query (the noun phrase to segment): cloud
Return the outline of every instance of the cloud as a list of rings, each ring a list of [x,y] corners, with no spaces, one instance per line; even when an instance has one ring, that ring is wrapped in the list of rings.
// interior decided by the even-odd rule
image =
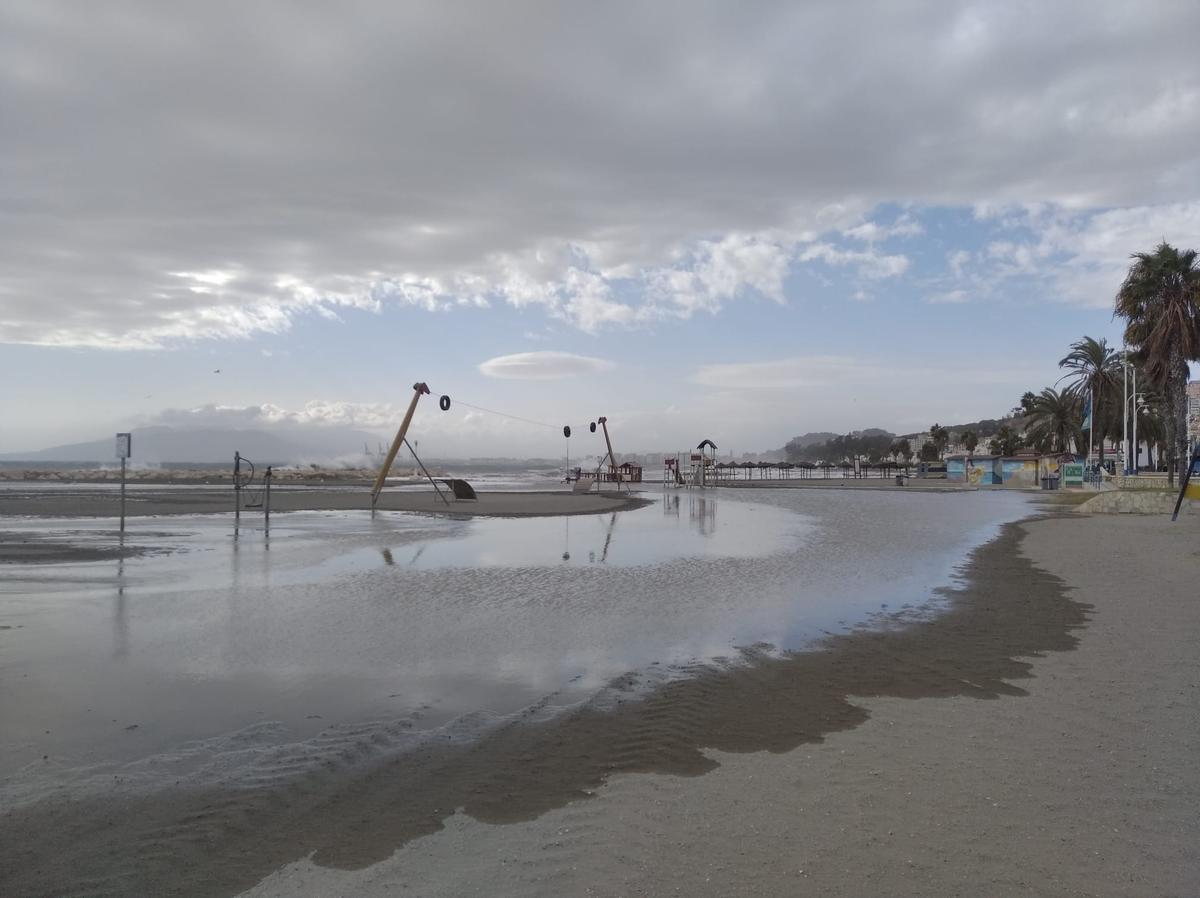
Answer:
[[[556,380],[609,370],[613,367],[613,363],[603,359],[554,351],[535,351],[495,357],[484,362],[478,366],[481,373],[491,378],[523,380]]]
[[[897,237],[912,237],[924,234],[925,230],[921,223],[914,219],[911,214],[906,212],[900,216],[890,225],[882,225],[874,221],[867,221],[854,227],[842,231],[842,236],[870,243],[887,240]]]
[[[965,290],[959,289],[954,289],[929,295],[926,300],[928,304],[962,304],[969,302],[969,295]]]
[[[990,296],[1017,289],[1052,301],[1111,311],[1113,299],[1131,264],[1130,253],[1152,250],[1162,241],[1191,248],[1200,234],[1200,201],[1190,201],[1098,211],[1077,211],[1050,204],[1025,204],[1018,206],[996,206],[975,214],[999,224],[999,238],[989,241],[975,259],[963,251],[952,253],[948,260],[953,276],[970,281],[973,293]]]
[[[767,361],[717,364],[702,366],[689,378],[693,383],[730,390],[745,389],[766,389],[810,387],[832,384],[848,372],[853,371],[856,363],[852,357],[832,356],[811,356]]]
[[[160,425],[186,429],[217,427],[239,429],[306,427],[343,427],[373,429],[394,426],[401,416],[396,407],[386,403],[359,403],[339,401],[313,400],[294,410],[269,403],[241,406],[209,404],[188,408],[167,408],[146,417],[138,423],[145,425]]]
[[[711,313],[743,298],[779,301],[788,272],[808,266],[838,266],[871,281],[907,274],[908,256],[874,251],[889,238],[917,235],[921,223],[906,212],[889,225],[867,218],[882,203],[1000,209],[1040,203],[1068,214],[1150,209],[1196,198],[1200,181],[1200,70],[1193,64],[1200,6],[1180,1],[1135,7],[1115,0],[1091,4],[1085,17],[1060,4],[839,4],[672,5],[574,5],[549,18],[534,4],[398,4],[351,2],[347,5],[104,3],[8,0],[0,36],[0,191],[0,342],[135,349],[284,332],[302,315],[368,313],[387,307],[460,315],[498,303],[542,309],[547,317],[592,332]],[[1050,256],[993,261],[1005,276],[1028,276],[1066,253],[1064,297],[1076,301],[1112,271],[1096,254],[1052,242]],[[1117,235],[1120,222],[1095,223]]]
[[[957,385],[1019,385],[1028,382],[1030,366],[1022,366],[1009,361],[991,368],[980,364],[952,365],[925,365],[900,361],[893,363],[865,360],[847,356],[804,356],[773,360],[716,364],[701,366],[689,378],[691,382],[728,391],[810,390],[823,393],[868,390],[873,394],[885,396],[904,385],[925,390],[931,383],[945,384],[952,381]]]
[[[948,267],[952,276],[956,278],[962,278],[966,265],[971,261],[971,253],[965,250],[960,249],[947,253],[946,259]]]
[[[830,266],[854,266],[862,277],[873,279],[882,279],[902,275],[908,268],[910,263],[908,258],[901,254],[881,254],[872,249],[861,251],[840,249],[828,243],[822,242],[807,246],[798,256],[801,261],[810,261],[819,260]]]

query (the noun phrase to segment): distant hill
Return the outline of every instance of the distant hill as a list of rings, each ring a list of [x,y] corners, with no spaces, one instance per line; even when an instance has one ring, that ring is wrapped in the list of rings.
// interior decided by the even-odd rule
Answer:
[[[184,429],[157,426],[132,430],[133,463],[158,464],[177,462],[209,463],[230,461],[236,451],[258,463],[267,464],[330,461],[351,456],[363,456],[364,443],[373,451],[380,440],[376,435],[354,429],[321,427],[293,427],[278,432],[218,428]],[[115,460],[114,437],[51,447],[35,451],[0,455],[0,461],[73,462],[109,462]]]
[[[797,447],[804,447],[822,444],[840,435],[833,432],[811,432],[795,437],[789,442]]]
[[[980,437],[989,437],[994,435],[1002,424],[1014,425],[1014,419],[1010,417],[1003,417],[998,419],[984,419],[973,422],[961,424],[941,424],[945,429],[955,434],[959,434],[966,430],[972,430]],[[910,439],[919,435],[923,431],[901,435]]]
[[[835,461],[857,455],[862,455],[871,458],[880,458],[886,455],[895,436],[888,431],[877,428],[868,428],[843,435],[831,434],[828,439],[817,442],[803,442],[813,434],[795,438],[787,443],[782,451],[788,461]]]

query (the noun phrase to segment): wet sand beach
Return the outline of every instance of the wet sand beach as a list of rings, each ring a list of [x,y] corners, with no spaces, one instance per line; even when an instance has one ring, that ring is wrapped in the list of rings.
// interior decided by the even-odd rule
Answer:
[[[847,895],[1187,894],[1200,875],[1191,847],[1199,833],[1200,780],[1192,763],[1200,729],[1194,583],[1200,564],[1196,527],[1150,518],[1064,516],[1007,525],[998,538],[971,553],[959,588],[943,590],[928,606],[877,612],[854,629],[827,634],[811,651],[778,653],[765,644],[667,671],[640,666],[564,712],[548,713],[552,696],[517,715],[427,733],[396,751],[415,726],[411,718],[323,735],[328,750],[315,770],[301,754],[274,756],[258,776],[234,784],[191,778],[183,767],[173,788],[139,768],[114,768],[89,782],[18,795],[0,817],[0,888],[12,894],[349,895],[457,895],[802,894]],[[928,497],[916,501],[944,503],[971,497]],[[1140,553],[1113,551],[1134,542]]]
[[[610,764],[648,774],[617,777],[542,816],[511,826],[487,826],[487,797],[470,797],[437,835],[413,841],[382,863],[349,873],[322,865],[322,854],[290,866],[247,894],[260,898],[338,893],[374,896],[404,888],[416,894],[593,895],[1192,896],[1200,879],[1200,779],[1194,761],[1200,738],[1200,665],[1193,642],[1200,623],[1194,588],[1200,564],[1200,532],[1161,519],[1098,517],[1053,518],[1016,526],[973,558],[969,585],[943,618],[894,633],[856,635],[831,642],[825,655],[759,668],[737,689],[737,676],[715,674],[697,687],[702,696],[677,696],[619,741]],[[673,762],[652,758],[649,746],[676,746]],[[662,738],[680,721],[691,739]],[[1115,552],[1112,547],[1132,539],[1143,552]],[[335,848],[323,861],[337,867]]]
[[[401,511],[474,516],[531,516],[605,513],[643,506],[648,500],[636,493],[611,491],[579,494],[563,491],[513,492],[479,492],[477,500],[458,500],[444,487],[445,502],[430,487],[420,489],[384,490],[375,506],[378,511]],[[0,521],[3,516],[70,517],[114,517],[119,512],[119,497],[113,488],[81,490],[62,487],[51,489],[33,486],[0,494]],[[126,517],[233,513],[234,503],[233,492],[228,486],[220,488],[163,489],[145,488],[131,489],[127,495]],[[370,489],[322,489],[314,487],[285,487],[272,490],[271,514],[299,511],[371,510]],[[260,506],[241,510],[248,525],[263,514]],[[261,500],[257,486],[251,497],[256,506]]]

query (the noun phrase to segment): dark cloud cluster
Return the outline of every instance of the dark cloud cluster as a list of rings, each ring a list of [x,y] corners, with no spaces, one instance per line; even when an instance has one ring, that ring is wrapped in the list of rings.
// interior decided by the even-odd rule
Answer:
[[[1197,198],[1200,79],[1194,57],[1200,6],[1194,3],[825,3],[195,3],[4,0],[0,33],[0,341],[125,347],[283,329],[299,311],[403,303],[427,308],[496,302],[545,305],[549,313],[589,329],[711,309],[748,291],[777,298],[781,267],[806,259],[860,265],[870,277],[903,271],[904,263],[864,243],[863,215],[881,201],[927,204],[1046,202],[1072,208],[1150,205]],[[632,278],[640,301],[612,287]],[[846,244],[817,242],[844,230]]]

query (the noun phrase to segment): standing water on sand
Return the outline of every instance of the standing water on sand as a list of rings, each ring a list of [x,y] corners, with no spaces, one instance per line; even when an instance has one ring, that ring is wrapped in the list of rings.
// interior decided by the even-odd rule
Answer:
[[[106,764],[181,753],[197,764],[219,758],[224,776],[248,760],[246,747],[317,739],[334,728],[404,718],[412,730],[426,731],[455,721],[458,733],[534,706],[544,715],[587,699],[618,677],[629,676],[651,685],[751,646],[796,650],[826,632],[851,627],[878,613],[923,605],[973,547],[1028,508],[1023,498],[1004,494],[917,494],[723,490],[718,497],[670,492],[642,510],[576,517],[455,520],[407,514],[295,513],[279,517],[269,535],[244,526],[234,539],[229,516],[184,517],[142,522],[130,530],[122,557],[55,565],[9,564],[0,591],[0,703],[5,721],[0,767],[14,789]],[[28,539],[80,549],[111,539],[111,522],[22,521]]]

